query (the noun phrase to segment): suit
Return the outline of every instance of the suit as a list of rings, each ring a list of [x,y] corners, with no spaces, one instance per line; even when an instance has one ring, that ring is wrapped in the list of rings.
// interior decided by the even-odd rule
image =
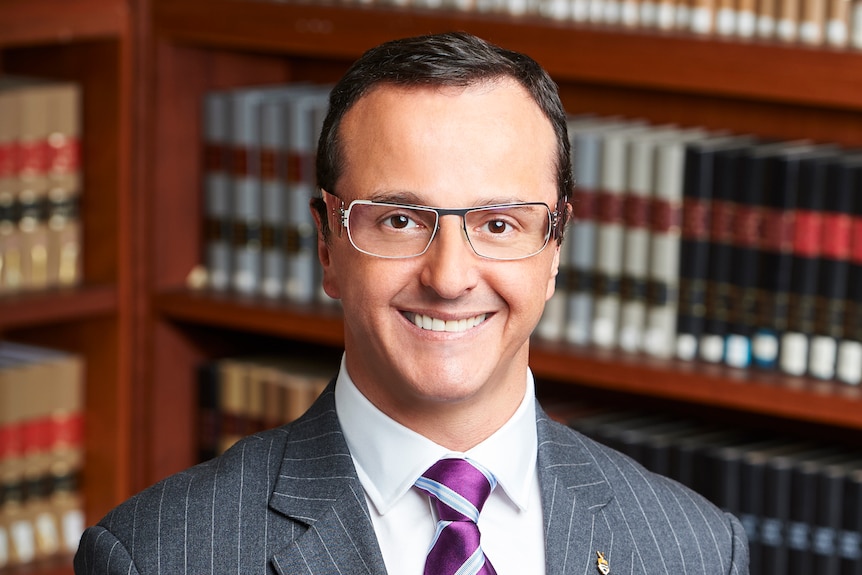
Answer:
[[[292,424],[246,437],[222,456],[172,476],[129,499],[84,533],[75,561],[75,573],[167,573],[278,573],[287,575],[386,574],[364,495],[336,416],[333,385],[329,386],[307,414]],[[548,419],[542,411],[537,409],[538,463],[544,517],[548,575],[596,575],[598,550],[605,555],[612,575],[695,574],[748,574],[747,542],[740,523],[681,485],[651,473],[624,456]]]

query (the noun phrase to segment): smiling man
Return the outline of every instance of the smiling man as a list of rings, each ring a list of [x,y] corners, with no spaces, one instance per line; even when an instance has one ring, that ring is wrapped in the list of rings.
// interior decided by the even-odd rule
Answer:
[[[75,563],[77,573],[224,573],[447,575],[462,574],[748,574],[747,546],[740,523],[681,485],[652,474],[625,457],[549,420],[535,401],[533,379],[528,366],[529,339],[553,290],[572,183],[566,120],[554,83],[533,60],[464,34],[445,34],[389,42],[366,53],[334,88],[319,145],[318,174],[321,195],[313,202],[325,291],[344,305],[345,348],[340,373],[309,412],[294,424],[246,438],[221,457],[167,479],[124,503],[84,535]]]

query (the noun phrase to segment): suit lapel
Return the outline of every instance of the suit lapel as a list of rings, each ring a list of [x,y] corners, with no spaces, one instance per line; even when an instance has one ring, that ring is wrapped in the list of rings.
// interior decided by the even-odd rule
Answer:
[[[612,553],[613,535],[603,513],[597,513],[611,501],[613,494],[598,464],[584,444],[580,435],[549,419],[539,408],[537,415],[539,476],[545,520],[546,562],[547,575],[591,575],[600,573],[597,567],[597,550],[607,557]]]
[[[301,573],[362,573],[384,575],[386,571],[368,511],[363,490],[357,476],[335,412],[334,385],[330,384],[312,408],[292,426],[280,472],[270,499],[272,509],[301,524],[297,529],[304,530],[273,555],[273,564],[279,573],[294,575]]]

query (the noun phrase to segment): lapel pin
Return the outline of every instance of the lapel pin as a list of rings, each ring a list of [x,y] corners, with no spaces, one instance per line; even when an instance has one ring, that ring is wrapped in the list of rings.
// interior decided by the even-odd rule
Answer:
[[[599,572],[603,575],[609,575],[610,571],[609,564],[605,557],[603,553],[597,550],[597,568]]]

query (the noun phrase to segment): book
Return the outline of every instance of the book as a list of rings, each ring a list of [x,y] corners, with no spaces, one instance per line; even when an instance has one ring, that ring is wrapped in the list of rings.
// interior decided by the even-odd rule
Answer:
[[[825,0],[806,0],[801,3],[800,18],[798,28],[798,38],[802,43],[815,46],[823,43],[824,41],[826,14],[827,5]]]
[[[732,304],[731,281],[736,223],[736,204],[734,194],[738,181],[738,172],[741,156],[751,148],[750,146],[721,148],[716,151],[714,159],[710,225],[708,250],[709,256],[705,290],[705,318],[702,334],[698,343],[699,358],[714,363],[724,361],[725,342],[729,328],[729,317]]]
[[[847,298],[848,278],[850,267],[852,212],[855,189],[855,180],[862,172],[862,158],[842,156],[831,160],[826,168],[826,181],[823,205],[820,245],[821,249],[817,291],[814,305],[815,313],[808,363],[810,375],[822,379],[835,378],[838,346],[844,335],[844,319],[849,310]]]
[[[285,260],[286,265],[285,294],[289,300],[299,303],[310,303],[317,298],[318,285],[316,272],[317,260],[317,233],[309,207],[309,203],[315,190],[314,157],[319,129],[315,122],[316,112],[328,106],[329,86],[322,86],[298,93],[285,100],[288,154],[287,171],[287,192],[285,222],[286,229]]]
[[[775,34],[775,38],[788,43],[794,42],[798,39],[801,3],[802,4],[801,0],[778,0],[776,16]]]
[[[853,192],[852,206],[850,212],[850,248],[846,287],[847,299],[842,338],[839,342],[836,365],[836,375],[839,380],[852,385],[858,385],[862,380],[862,196],[859,192],[862,187],[862,168],[853,166],[852,171],[853,182],[851,185]]]
[[[862,575],[862,469],[853,469],[848,472],[845,479],[843,505],[843,517],[841,530],[838,536],[839,571],[841,575]]]
[[[599,347],[610,348],[616,346],[618,341],[624,230],[624,202],[626,195],[626,175],[628,167],[628,146],[630,139],[648,128],[638,123],[633,123],[629,126],[604,132],[602,139],[601,177],[597,200],[597,236],[595,262],[595,275],[594,308],[591,331],[591,342]]]
[[[706,311],[706,287],[708,276],[710,252],[711,207],[713,189],[713,166],[715,156],[719,150],[729,146],[738,147],[739,143],[720,137],[689,143],[685,149],[683,176],[683,187],[682,226],[679,248],[679,283],[675,354],[678,358],[691,361],[697,357],[699,342],[703,333]]]
[[[823,199],[826,194],[826,176],[828,162],[834,158],[835,151],[828,149],[807,154],[799,160],[797,195],[793,216],[793,260],[791,265],[786,330],[781,336],[779,364],[782,371],[795,375],[804,375],[808,370],[808,361],[810,337],[814,330],[815,312],[815,301],[819,273],[820,255],[823,236],[822,231]]]
[[[593,318],[594,300],[593,295],[595,283],[594,269],[597,246],[597,196],[600,182],[603,133],[617,124],[611,119],[597,119],[593,121],[585,120],[572,123],[570,130],[573,169],[575,176],[575,186],[572,199],[573,219],[567,234],[570,239],[571,247],[568,251],[568,277],[565,284],[568,297],[565,339],[571,344],[582,345],[589,343]]]
[[[759,314],[758,324],[752,342],[752,355],[755,366],[767,369],[777,368],[780,354],[780,344],[783,333],[787,330],[789,300],[793,259],[794,218],[798,189],[800,160],[807,149],[786,149],[782,154],[770,158],[767,162],[767,168],[770,172],[765,194],[763,218],[764,231],[761,246],[758,308]]]
[[[230,95],[224,91],[212,91],[205,94],[203,99],[201,124],[202,128],[203,160],[202,173],[204,225],[203,241],[204,261],[208,278],[207,284],[212,289],[220,291],[226,290],[230,287],[231,267],[231,161],[228,127]]]
[[[632,135],[629,145],[628,175],[624,203],[623,256],[620,294],[621,300],[619,326],[619,346],[627,352],[637,352],[643,349],[643,334],[646,322],[647,294],[647,282],[649,263],[650,208],[653,200],[655,179],[654,174],[656,147],[661,139],[677,136],[677,132],[669,127],[655,127],[649,130]]]

